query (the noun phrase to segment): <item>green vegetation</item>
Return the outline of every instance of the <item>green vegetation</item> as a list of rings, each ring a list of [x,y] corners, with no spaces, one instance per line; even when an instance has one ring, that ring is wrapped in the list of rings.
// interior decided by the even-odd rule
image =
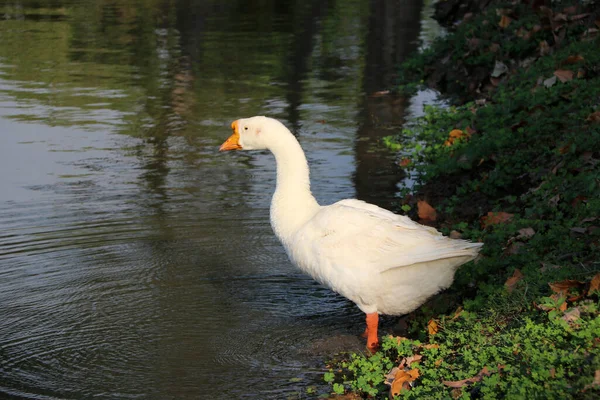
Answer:
[[[403,398],[501,398],[588,399],[600,397],[600,316],[599,312],[600,258],[600,117],[600,34],[600,20],[586,7],[555,3],[555,10],[508,5],[485,12],[461,24],[454,33],[434,44],[429,50],[409,61],[404,68],[407,92],[415,87],[409,79],[430,83],[458,95],[457,105],[445,109],[429,107],[421,120],[385,142],[402,154],[401,164],[419,178],[420,186],[407,192],[402,208],[418,214],[417,198],[426,200],[437,210],[436,225],[445,232],[486,243],[480,261],[459,268],[454,286],[442,296],[452,300],[442,312],[425,307],[409,316],[408,338],[388,337],[383,342],[382,351],[370,357],[356,354],[334,361],[326,380],[336,385],[332,392],[353,392],[358,397],[387,398],[391,390]]]

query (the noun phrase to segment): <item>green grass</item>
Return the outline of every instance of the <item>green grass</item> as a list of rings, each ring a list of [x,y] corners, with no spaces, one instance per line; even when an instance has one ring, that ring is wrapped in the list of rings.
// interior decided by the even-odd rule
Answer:
[[[422,355],[420,360],[409,367],[419,369],[419,377],[399,395],[403,398],[522,399],[590,399],[599,397],[600,381],[600,321],[598,292],[589,290],[591,280],[600,270],[600,124],[592,114],[600,111],[600,39],[583,35],[590,26],[575,20],[552,32],[548,17],[521,6],[505,6],[504,11],[490,10],[461,25],[455,33],[437,42],[431,49],[405,64],[405,90],[415,89],[414,80],[431,82],[438,68],[476,70],[487,69],[487,76],[443,85],[465,101],[447,109],[428,107],[422,120],[384,142],[412,161],[407,167],[419,178],[419,186],[407,192],[402,208],[416,214],[416,198],[424,197],[438,210],[438,228],[447,233],[455,229],[465,238],[484,242],[481,261],[461,266],[451,289],[444,295],[454,300],[442,313],[425,308],[413,313],[407,340],[384,339],[382,351],[371,357],[356,354],[339,357],[325,377],[336,394],[352,392],[363,398],[388,398],[389,387],[384,384],[386,374],[408,356]],[[497,60],[510,67],[495,86],[482,90]],[[491,211],[514,214],[509,221],[485,226],[480,219]],[[549,284],[569,279],[581,282],[569,293],[555,293]],[[573,80],[549,82],[557,70],[573,71]],[[485,368],[487,373],[461,387],[451,387],[442,382],[474,378]],[[471,134],[448,144],[449,133],[456,128]],[[426,332],[429,318],[437,320],[441,329],[435,335]],[[507,13],[514,19],[507,28],[497,26],[501,13]],[[505,284],[517,269],[523,274],[509,290]],[[549,43],[550,53],[539,56],[540,41]],[[537,26],[542,27],[526,39],[519,37]],[[501,44],[494,54],[486,50],[495,43]],[[444,71],[444,77],[458,76],[458,72]],[[473,92],[479,81],[479,95]],[[567,4],[554,3],[562,10]],[[438,60],[447,60],[441,68]],[[535,57],[524,64],[520,61]]]

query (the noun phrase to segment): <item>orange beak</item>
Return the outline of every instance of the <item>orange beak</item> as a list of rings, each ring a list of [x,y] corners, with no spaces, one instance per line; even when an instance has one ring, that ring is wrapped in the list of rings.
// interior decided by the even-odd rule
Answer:
[[[233,131],[233,134],[220,146],[219,151],[223,151],[238,150],[242,149],[242,147],[239,143],[239,139],[238,120],[232,122],[231,127]]]

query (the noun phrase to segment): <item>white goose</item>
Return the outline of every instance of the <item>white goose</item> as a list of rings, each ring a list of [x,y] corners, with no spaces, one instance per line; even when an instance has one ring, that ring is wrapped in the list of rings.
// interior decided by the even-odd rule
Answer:
[[[428,298],[451,285],[456,269],[477,256],[482,244],[447,238],[433,228],[421,225],[404,216],[398,215],[374,205],[353,199],[347,199],[328,206],[319,206],[310,189],[309,168],[303,150],[294,135],[280,122],[271,118],[258,116],[234,121],[231,125],[234,133],[220,146],[220,151],[269,149],[274,155],[277,165],[277,182],[270,209],[270,219],[273,230],[283,245],[291,261],[316,280],[351,300],[366,314],[367,347],[373,351],[378,347],[377,327],[379,314],[399,315],[409,313],[424,303]]]

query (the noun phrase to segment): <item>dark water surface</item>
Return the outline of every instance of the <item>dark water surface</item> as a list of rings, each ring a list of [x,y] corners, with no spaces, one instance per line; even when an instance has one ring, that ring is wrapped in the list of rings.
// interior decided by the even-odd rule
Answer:
[[[393,87],[396,64],[436,31],[424,16],[428,9],[419,1],[330,1],[52,0],[44,1],[0,0],[0,396],[48,399],[120,398],[189,399],[306,397],[305,387],[320,381],[319,338],[354,338],[363,328],[363,316],[355,306],[294,270],[271,231],[267,213],[274,184],[274,159],[267,153],[218,154],[217,149],[230,133],[230,121],[257,114],[278,117],[296,132],[311,162],[314,193],[323,204],[354,196],[393,208],[400,176],[394,168],[394,156],[379,145],[380,137],[396,132],[422,100],[372,94]]]

